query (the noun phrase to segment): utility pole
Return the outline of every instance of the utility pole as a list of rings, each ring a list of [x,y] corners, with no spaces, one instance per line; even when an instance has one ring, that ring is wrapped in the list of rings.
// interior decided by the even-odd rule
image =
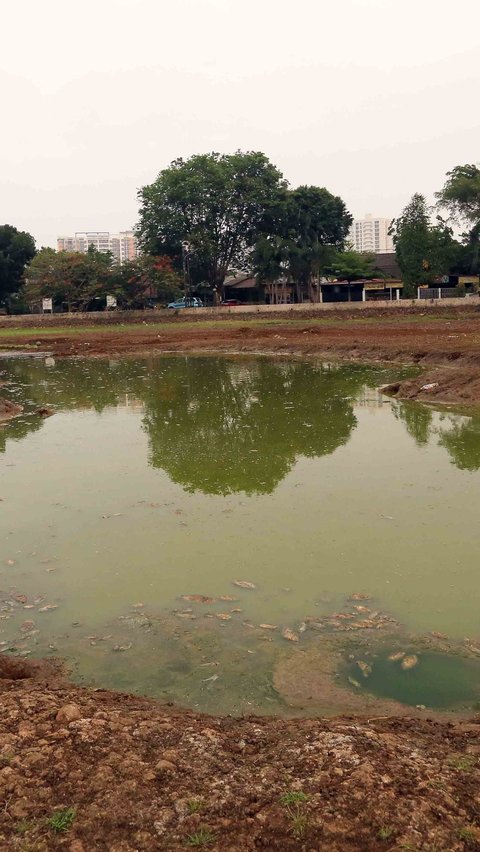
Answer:
[[[182,264],[183,268],[184,290],[184,295],[186,307],[190,304],[191,298],[190,265],[190,255],[191,247],[189,241],[182,241]]]

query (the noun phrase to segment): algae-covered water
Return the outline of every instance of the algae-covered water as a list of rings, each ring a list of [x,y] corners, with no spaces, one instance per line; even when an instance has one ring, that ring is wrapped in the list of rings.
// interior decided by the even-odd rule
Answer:
[[[479,638],[480,468],[480,418],[390,401],[376,389],[409,371],[282,359],[167,356],[119,360],[18,358],[0,360],[1,394],[24,405],[24,415],[0,427],[0,649],[15,654],[66,656],[77,679],[113,687],[145,692],[207,710],[238,712],[247,710],[291,712],[273,683],[277,659],[322,640],[308,625],[328,620],[354,593],[368,596],[378,622],[386,613],[405,635],[444,632],[453,642]],[[45,420],[34,412],[40,406],[51,406],[56,413]],[[286,627],[294,632],[294,642],[281,636]],[[256,588],[241,588],[234,581],[246,581]]]

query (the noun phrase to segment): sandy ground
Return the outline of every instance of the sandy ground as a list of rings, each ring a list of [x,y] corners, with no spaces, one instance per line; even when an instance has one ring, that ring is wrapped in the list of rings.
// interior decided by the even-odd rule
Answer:
[[[101,356],[187,351],[290,353],[374,362],[378,361],[420,365],[425,369],[417,379],[407,381],[392,390],[398,397],[459,404],[480,403],[480,310],[476,304],[464,307],[413,308],[400,311],[386,309],[347,313],[286,317],[269,311],[264,314],[205,321],[151,313],[128,318],[122,325],[119,314],[102,321],[85,317],[52,317],[40,319],[41,326],[31,329],[32,317],[0,320],[0,352],[14,349],[47,350],[55,356],[67,357],[80,355]]]
[[[327,850],[333,852],[356,850],[480,850],[480,830],[477,825],[480,802],[480,719],[447,723],[430,720],[344,717],[327,720],[284,720],[252,717],[239,720],[198,715],[159,705],[153,700],[66,685],[52,672],[31,669],[31,663],[9,661],[0,680],[0,849],[27,852],[52,850],[125,852],[203,848],[218,850]]]

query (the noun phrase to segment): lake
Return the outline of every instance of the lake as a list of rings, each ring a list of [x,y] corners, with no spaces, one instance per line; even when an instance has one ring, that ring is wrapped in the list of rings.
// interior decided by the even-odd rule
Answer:
[[[1,394],[24,405],[24,414],[0,427],[0,650],[21,655],[64,657],[79,682],[144,693],[210,712],[300,713],[305,708],[279,692],[274,670],[287,656],[307,654],[337,633],[341,642],[365,635],[423,637],[435,632],[460,649],[480,640],[479,599],[480,417],[391,400],[377,388],[412,373],[412,369],[323,364],[317,361],[261,357],[167,356],[117,359],[0,358]],[[34,413],[39,406],[51,406],[56,414],[45,419]],[[320,700],[308,712],[326,712]]]

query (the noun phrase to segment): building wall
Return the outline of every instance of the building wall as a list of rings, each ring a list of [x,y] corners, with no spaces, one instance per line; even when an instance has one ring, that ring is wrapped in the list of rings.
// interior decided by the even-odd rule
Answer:
[[[74,236],[60,237],[57,238],[57,251],[74,251],[85,253],[88,251],[89,246],[93,246],[96,250],[104,253],[111,252],[116,263],[122,263],[128,260],[132,260],[139,255],[139,251],[137,241],[133,231],[123,231],[116,234],[105,232],[91,231],[93,232],[77,232]]]
[[[355,250],[361,252],[370,252],[377,253],[394,252],[393,239],[388,233],[392,220],[387,218],[375,217],[367,213],[364,219],[355,219],[349,233],[349,237]]]

